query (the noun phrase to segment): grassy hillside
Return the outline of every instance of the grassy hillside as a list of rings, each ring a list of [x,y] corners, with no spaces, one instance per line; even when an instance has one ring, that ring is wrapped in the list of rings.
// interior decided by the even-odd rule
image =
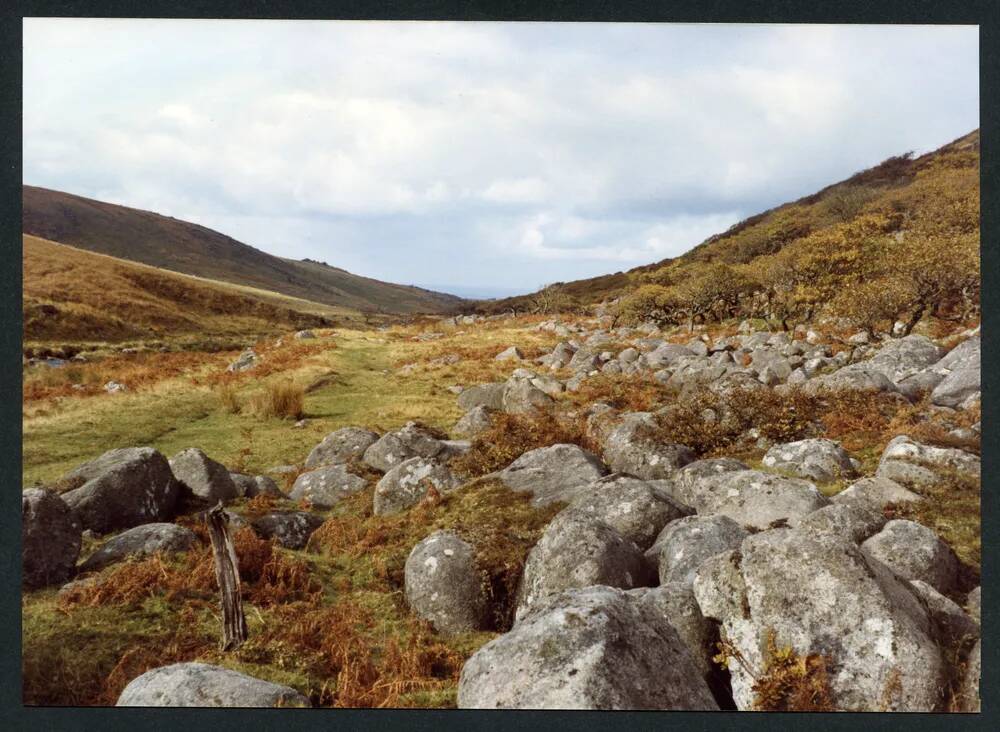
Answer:
[[[117,342],[189,335],[201,338],[253,335],[291,329],[324,326],[348,311],[249,288],[204,280],[70,247],[26,234],[23,239],[23,338],[26,344],[42,342]]]
[[[916,159],[905,153],[813,194],[748,218],[675,259],[667,259],[625,272],[554,285],[539,293],[479,305],[483,310],[557,311],[626,296],[621,313],[625,318],[679,322],[692,317],[701,320],[754,316],[803,321],[827,309],[867,328],[898,317],[919,319],[925,312],[969,311],[977,306],[979,233],[979,130]]]
[[[318,263],[294,261],[273,256],[204,227],[154,213],[101,202],[70,194],[31,186],[23,186],[23,232],[85,249],[174,271],[276,292],[329,305],[390,313],[432,313],[449,311],[463,302],[456,297],[419,288],[382,282]]]

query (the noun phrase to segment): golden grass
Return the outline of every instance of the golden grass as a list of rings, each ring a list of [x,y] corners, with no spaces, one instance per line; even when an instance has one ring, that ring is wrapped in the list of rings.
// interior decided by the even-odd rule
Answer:
[[[251,396],[247,405],[247,409],[250,413],[262,418],[300,419],[304,413],[304,407],[305,391],[303,387],[289,380],[281,380],[269,383],[259,392]]]

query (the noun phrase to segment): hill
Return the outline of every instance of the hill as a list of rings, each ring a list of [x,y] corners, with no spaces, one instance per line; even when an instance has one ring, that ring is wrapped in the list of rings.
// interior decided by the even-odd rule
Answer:
[[[111,342],[190,335],[200,338],[247,335],[328,325],[339,312],[334,308],[239,286],[205,280],[70,247],[26,234],[23,239],[23,336],[25,343],[59,341],[86,342]]]
[[[359,310],[399,314],[410,313],[438,313],[457,309],[463,301],[457,297],[416,287],[387,283],[353,274],[318,262],[289,260],[268,254],[206,227],[150,212],[102,202],[62,192],[26,185],[23,189],[23,232],[76,247],[173,271],[262,289],[320,303]]]
[[[683,255],[618,273],[551,286],[535,294],[477,304],[483,311],[555,312],[624,297],[617,312],[626,322],[651,318],[662,323],[714,320],[735,316],[772,318],[783,325],[829,311],[870,329],[900,316],[911,326],[927,311],[969,314],[978,306],[979,266],[979,130],[923,156],[900,155],[813,194],[753,216],[699,244]]]

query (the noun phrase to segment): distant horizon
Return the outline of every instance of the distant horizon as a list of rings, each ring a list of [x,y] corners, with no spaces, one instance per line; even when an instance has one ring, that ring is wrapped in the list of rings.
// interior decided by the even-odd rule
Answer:
[[[145,210],[202,225],[275,256],[322,261],[356,274],[394,283],[433,282],[428,288],[465,297],[502,297],[535,291],[541,284],[603,275],[677,256],[751,215],[804,196],[905,151],[929,152],[979,127],[978,36],[975,26],[844,26],[297,21],[211,21],[33,18],[24,20],[24,183]],[[940,61],[929,69],[923,60],[932,45]]]

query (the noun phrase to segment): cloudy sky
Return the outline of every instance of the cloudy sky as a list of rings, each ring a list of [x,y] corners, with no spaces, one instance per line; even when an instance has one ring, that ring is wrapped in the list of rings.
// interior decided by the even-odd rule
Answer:
[[[27,19],[24,26],[24,182],[193,220],[276,255],[322,260],[364,275],[482,297],[530,291],[545,283],[619,271],[683,252],[748,215],[809,193],[900,152],[931,150],[978,127],[978,33],[975,27],[878,26],[658,25]]]

